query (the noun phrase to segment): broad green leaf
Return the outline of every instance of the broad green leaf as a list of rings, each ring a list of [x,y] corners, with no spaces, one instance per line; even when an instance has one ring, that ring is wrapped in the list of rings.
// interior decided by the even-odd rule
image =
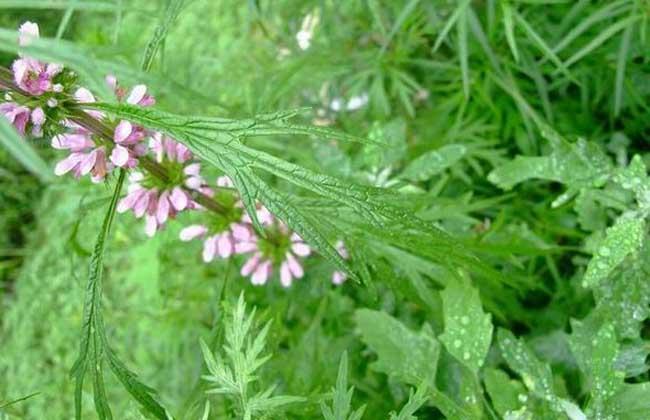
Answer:
[[[574,144],[570,144],[560,138],[555,138],[555,133],[547,132],[551,139],[553,150],[551,155],[538,157],[518,156],[513,160],[494,169],[488,176],[488,180],[502,188],[508,190],[517,184],[530,179],[540,179],[559,182],[575,188],[581,188],[602,182],[602,178],[608,176],[610,163],[600,148],[595,144],[581,140]]]
[[[647,173],[647,169],[642,157],[639,155],[635,155],[627,167],[622,169],[614,176],[613,180],[623,188],[633,192],[642,211],[647,214],[650,210],[650,179]]]
[[[416,386],[424,382],[432,385],[435,377],[439,351],[439,345],[430,329],[426,326],[419,332],[413,332],[398,320],[383,312],[364,309],[355,311],[355,320],[363,341],[377,354],[378,360],[371,366],[376,370],[398,379],[406,383]]]
[[[650,383],[646,382],[634,384],[623,384],[620,390],[612,397],[607,401],[606,414],[618,420],[637,420],[650,418]]]
[[[593,287],[598,284],[610,275],[628,256],[637,252],[640,248],[643,242],[645,235],[645,223],[643,219],[630,219],[622,217],[617,220],[613,226],[607,229],[605,237],[595,254],[589,262],[583,281],[584,287]]]
[[[633,259],[628,263],[623,264],[611,275],[601,281],[598,285],[593,288],[594,297],[596,301],[596,310],[599,315],[613,324],[619,336],[634,339],[639,337],[643,323],[650,315],[650,284],[647,280],[648,266],[650,259],[648,246],[643,246],[638,257]]]
[[[439,338],[447,350],[451,354],[460,362],[476,374],[483,364],[491,343],[493,328],[490,315],[483,312],[480,298],[477,290],[470,285],[467,280],[459,278],[456,282],[450,282],[441,294],[442,299],[445,328],[444,332]]]
[[[401,176],[414,181],[426,181],[450,167],[462,159],[467,154],[467,147],[460,144],[450,144],[435,150],[430,151],[420,156],[411,162],[404,170]]]
[[[606,401],[617,393],[623,384],[623,373],[616,371],[615,364],[619,349],[614,329],[611,324],[606,324],[599,328],[589,321],[582,323],[578,321],[572,321],[572,331],[569,341],[572,351],[582,369],[589,377],[590,400],[587,408],[590,418],[603,418],[606,410]]]
[[[516,411],[520,409],[527,398],[527,392],[522,383],[516,380],[510,378],[508,374],[498,369],[486,368],[483,373],[483,379],[485,387],[495,409],[500,416],[505,417],[506,413]]]
[[[21,137],[7,120],[4,116],[0,116],[0,145],[6,149],[10,155],[18,161],[28,170],[44,182],[51,182],[54,178],[52,170],[35,151],[27,139]]]
[[[480,420],[473,413],[466,410],[449,397],[440,391],[434,389],[432,393],[431,400],[432,404],[442,412],[445,417],[450,420]]]
[[[510,331],[503,329],[499,329],[497,333],[499,347],[504,358],[509,367],[519,375],[527,389],[541,401],[546,402],[552,410],[560,414],[563,410],[554,388],[553,377],[550,367],[546,364],[541,362],[521,339],[517,339]]]

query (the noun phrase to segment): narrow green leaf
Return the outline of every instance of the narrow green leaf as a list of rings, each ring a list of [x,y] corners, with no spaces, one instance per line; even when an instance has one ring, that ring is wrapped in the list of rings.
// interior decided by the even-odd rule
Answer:
[[[86,296],[84,304],[83,317],[79,355],[72,369],[71,375],[76,379],[75,392],[75,416],[77,420],[81,419],[82,398],[83,382],[88,366],[94,363],[93,369],[96,373],[94,377],[96,382],[102,371],[95,371],[102,360],[96,360],[92,355],[98,353],[97,344],[97,317],[100,310],[103,275],[103,262],[105,246],[115,215],[117,204],[126,175],[125,171],[121,170],[108,208],[91,256],[88,281],[86,289]],[[96,397],[96,408],[105,412],[101,397]],[[95,389],[101,392],[103,388],[95,385]]]
[[[574,64],[587,55],[592,51],[597,48],[618,32],[628,27],[641,17],[636,15],[629,17],[609,26],[596,37],[564,62],[564,67],[567,68]]]
[[[514,31],[514,23],[513,12],[512,7],[508,1],[501,2],[503,14],[503,22],[505,30],[506,39],[509,46],[514,57],[517,62],[519,61],[519,55],[516,41]]]
[[[384,41],[380,53],[381,56],[385,53],[393,38],[401,28],[407,19],[413,12],[417,6],[420,0],[410,0],[404,7],[401,11],[396,20],[390,32]]]
[[[120,8],[120,5],[113,2],[90,0],[78,1],[80,0],[0,0],[0,9],[10,9],[14,8],[19,9],[58,9],[65,10],[71,8],[79,10],[95,12],[111,12]],[[137,7],[133,10],[143,12],[145,11]]]
[[[615,83],[614,104],[614,115],[619,116],[623,101],[623,92],[624,86],[626,65],[631,42],[632,34],[634,30],[634,26],[630,24],[625,30],[621,38],[617,59]]]
[[[162,20],[156,28],[154,35],[147,44],[141,65],[141,69],[145,72],[149,71],[153,63],[153,60],[164,39],[185,5],[186,0],[171,0],[168,3]]]
[[[460,13],[458,17],[457,28],[458,53],[463,85],[463,91],[465,95],[465,98],[469,98],[470,94],[469,56],[468,38],[467,34],[468,24],[468,8],[470,7],[468,3],[464,3],[461,7]]]
[[[454,11],[447,20],[443,28],[437,38],[432,49],[432,53],[433,52],[437,51],[440,46],[447,36],[449,32],[457,21],[459,17],[467,5],[469,4],[470,0],[463,0],[458,5]]]
[[[543,39],[521,15],[515,11],[513,11],[514,16],[519,25],[524,29],[528,37],[549,60],[558,67],[558,69],[570,79],[575,81],[575,79],[568,70],[567,67],[561,60],[552,50]]]
[[[429,399],[428,392],[429,392],[429,388],[425,382],[419,386],[415,392],[411,389],[409,392],[409,397],[407,402],[397,414],[393,413],[390,414],[390,420],[418,420],[414,413],[423,406]]]
[[[47,183],[52,182],[54,178],[52,170],[35,151],[29,143],[27,139],[22,138],[14,128],[7,120],[4,116],[0,116],[0,143],[8,152],[12,156],[24,166],[28,170],[36,176],[43,182]]]

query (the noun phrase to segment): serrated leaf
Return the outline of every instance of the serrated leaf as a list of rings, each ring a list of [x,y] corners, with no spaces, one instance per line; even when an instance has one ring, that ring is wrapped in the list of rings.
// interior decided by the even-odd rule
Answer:
[[[453,165],[463,158],[467,152],[467,147],[460,144],[450,144],[435,150],[430,151],[420,156],[414,160],[406,167],[401,176],[414,181],[425,181],[440,173]]]
[[[11,124],[7,120],[4,116],[0,116],[0,145],[6,149],[9,154],[19,162],[28,170],[43,182],[51,182],[54,178],[52,170],[47,163],[46,164],[29,143],[27,139],[21,137]]]
[[[399,413],[390,413],[390,420],[415,420],[419,419],[415,416],[415,412],[429,400],[428,392],[429,394],[428,386],[425,384],[420,385],[415,392],[411,389],[409,392],[409,397],[407,403],[402,408]]]
[[[321,410],[325,420],[360,420],[366,407],[364,405],[358,409],[352,412],[351,402],[354,391],[353,387],[348,388],[347,384],[348,366],[348,361],[347,352],[343,352],[341,358],[337,377],[336,386],[333,390],[332,407],[328,407],[324,402],[321,402]]]
[[[483,312],[480,298],[477,290],[470,285],[466,280],[460,278],[455,282],[450,282],[441,294],[442,299],[445,328],[444,333],[439,337],[447,350],[451,354],[462,364],[476,374],[483,364],[491,343],[493,328],[490,315]]]
[[[541,401],[549,404],[549,408],[558,413],[563,411],[555,391],[553,381],[553,376],[550,367],[539,360],[522,340],[516,338],[510,331],[503,329],[499,329],[497,333],[499,347],[504,358],[509,367],[521,376],[523,382],[527,389]]]
[[[642,157],[639,155],[635,155],[627,167],[621,170],[614,176],[613,180],[623,188],[630,191],[634,192],[637,201],[642,211],[646,212],[650,211],[650,179],[648,178],[647,169]]]
[[[583,281],[584,287],[593,287],[598,284],[606,278],[630,255],[637,252],[642,245],[645,234],[645,221],[642,219],[630,219],[621,217],[616,221],[614,225],[606,230],[606,234],[596,253],[589,262]]]
[[[606,414],[618,420],[637,420],[650,418],[650,383],[646,382],[645,383],[629,384],[624,384],[617,394],[607,401]]]
[[[560,182],[576,188],[590,186],[609,174],[609,168],[610,164],[607,158],[597,145],[581,140],[574,144],[567,143],[562,138],[551,142],[553,150],[551,155],[538,157],[518,156],[513,160],[494,169],[488,176],[488,180],[503,189],[510,190],[514,185],[530,179],[539,179]]]
[[[583,323],[574,320],[571,324],[573,331],[569,340],[572,351],[583,371],[588,374],[590,381],[590,398],[587,411],[591,418],[603,418],[605,411],[606,400],[614,396],[620,389],[623,383],[623,373],[616,371],[615,366],[619,348],[614,329],[611,324],[606,324],[599,328],[592,322],[587,321]]]
[[[362,339],[378,356],[378,360],[372,365],[374,369],[412,385],[418,385],[424,382],[433,385],[439,354],[439,345],[432,332],[426,326],[418,333],[412,331],[387,313],[365,309],[355,311],[355,318],[357,327],[361,333]]]
[[[503,417],[508,412],[513,412],[518,410],[522,407],[522,403],[521,399],[527,399],[527,393],[522,383],[509,377],[504,371],[487,367],[483,373],[483,379],[485,386],[487,392],[497,413]]]

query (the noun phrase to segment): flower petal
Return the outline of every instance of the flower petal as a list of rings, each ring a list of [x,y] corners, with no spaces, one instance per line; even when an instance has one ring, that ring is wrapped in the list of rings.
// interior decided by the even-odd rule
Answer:
[[[342,284],[347,279],[347,275],[344,273],[340,271],[334,271],[331,279],[333,284],[338,285]]]
[[[219,236],[217,244],[218,253],[222,258],[226,258],[230,257],[233,253],[234,249],[233,242],[231,235],[227,232]]]
[[[95,164],[97,160],[97,148],[89,153],[81,163],[80,166],[80,173],[81,175],[85,175],[89,173],[95,165]]]
[[[60,176],[68,172],[78,165],[84,158],[86,154],[80,153],[73,153],[65,159],[57,163],[54,171],[57,176]]]
[[[294,277],[298,278],[302,278],[304,274],[304,271],[301,264],[298,261],[290,252],[287,252],[285,256],[288,267]]]
[[[182,229],[179,236],[182,241],[189,241],[197,237],[204,235],[207,231],[207,227],[201,225],[195,224],[197,225],[191,225],[186,227]]]
[[[146,215],[145,220],[145,234],[150,237],[154,236],[157,230],[158,224],[156,220],[156,217],[151,215]]]
[[[170,196],[170,200],[174,208],[178,211],[184,210],[188,205],[188,197],[186,193],[181,188],[177,186],[178,187],[174,187]]]
[[[261,263],[256,269],[251,278],[252,284],[259,285],[265,284],[270,276],[272,268],[271,262],[267,260]]]
[[[216,254],[216,236],[211,236],[204,241],[203,254],[202,252],[203,261],[207,263],[212,261]]]
[[[126,102],[130,104],[137,105],[144,97],[146,93],[147,89],[146,85],[141,84],[133,87],[126,101]]]
[[[130,136],[133,131],[133,127],[131,123],[127,121],[123,120],[116,126],[114,133],[114,140],[116,143],[120,143],[126,140]]]
[[[157,204],[156,215],[157,220],[160,225],[164,224],[168,218],[170,213],[170,203],[168,197],[169,193],[166,191],[161,194]]]
[[[39,38],[40,34],[39,33],[39,28],[37,24],[32,22],[27,21],[19,27],[19,45],[24,46],[28,45],[32,39]]]
[[[116,145],[111,153],[110,159],[113,164],[118,167],[124,167],[129,160],[129,154],[128,149],[118,144]]]
[[[293,277],[288,264],[286,261],[282,263],[280,270],[280,280],[283,287],[287,287],[291,286],[292,281]]]
[[[255,253],[254,255],[250,257],[242,267],[239,273],[243,276],[248,276],[254,271],[258,264],[261,257],[261,253]]]
[[[291,250],[297,255],[303,257],[309,256],[311,252],[311,248],[306,244],[303,242],[296,242],[291,245]]]

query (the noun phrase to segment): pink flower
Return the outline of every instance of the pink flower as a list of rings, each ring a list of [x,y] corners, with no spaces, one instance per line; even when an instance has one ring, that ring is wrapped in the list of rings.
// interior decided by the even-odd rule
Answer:
[[[52,63],[47,64],[21,54],[21,58],[14,61],[12,68],[16,84],[22,89],[32,95],[39,96],[49,91],[56,91],[58,86],[53,83],[54,77],[58,75],[63,69],[61,65]],[[37,24],[30,22],[24,22],[19,29],[19,46],[26,46],[30,44],[32,40],[39,38],[39,28]]]
[[[127,121],[123,120],[119,122],[114,131],[113,140],[115,144],[110,155],[111,162],[118,167],[123,167],[132,168],[136,166],[138,162],[137,157],[144,155],[146,152],[146,145],[142,142],[148,134],[143,127],[133,125]]]
[[[196,164],[183,165],[192,157],[186,147],[171,139],[157,134],[150,142],[151,149],[157,155],[156,160],[171,173],[179,170],[179,177],[166,180],[155,179],[151,174],[144,175],[138,172],[131,173],[128,194],[118,204],[117,211],[122,213],[132,209],[136,218],[145,217],[145,232],[148,236],[152,236],[165,224],[168,219],[173,218],[181,211],[199,207],[192,199],[188,190],[194,189],[187,184],[202,186],[205,184],[199,174],[200,166]],[[159,154],[160,147],[164,149],[164,153]],[[123,129],[125,133],[129,132],[128,127]],[[124,141],[128,143],[128,135]]]
[[[274,265],[279,266],[280,276],[280,281],[283,287],[289,287],[295,279],[304,277],[304,271],[298,257],[306,257],[310,255],[312,249],[295,233],[291,233],[283,223],[275,219],[266,208],[262,207],[257,212],[258,219],[262,225],[266,227],[267,238],[260,238],[253,234],[244,240],[239,240],[235,246],[235,253],[252,253],[241,269],[240,274],[245,277],[250,276],[252,284],[258,285],[265,284],[272,274]],[[250,217],[246,216],[242,219],[250,221]]]
[[[112,165],[106,161],[106,146],[97,146],[91,137],[91,133],[82,128],[78,128],[72,133],[58,135],[53,137],[51,144],[54,149],[67,150],[71,152],[69,156],[56,164],[55,170],[55,174],[60,176],[72,171],[75,177],[77,178],[90,173],[93,182],[99,182],[103,180],[108,172],[112,169]]]
[[[204,262],[209,263],[216,257],[224,258],[228,258],[234,254],[237,241],[248,239],[254,233],[245,225],[238,223],[231,223],[226,229],[217,233],[211,232],[207,226],[203,225],[191,225],[183,229],[180,233],[180,239],[183,241],[189,241],[198,238],[204,238],[204,243],[202,257]]]
[[[0,104],[0,113],[4,115],[8,120],[16,129],[20,134],[24,136],[25,134],[27,124],[30,120],[30,116],[31,112],[27,107],[19,105],[13,102],[6,102]]]
[[[154,153],[157,161],[161,162],[166,159],[170,161],[175,161],[180,163],[184,163],[193,158],[191,151],[184,145],[172,139],[157,132],[153,136],[149,143],[149,147]]]
[[[37,24],[32,22],[26,21],[19,28],[19,46],[28,46],[32,39],[36,39],[40,36],[39,32],[39,28]]]
[[[109,75],[105,78],[107,83],[114,91],[119,101],[124,101],[126,96],[126,101],[128,104],[137,105],[145,107],[155,105],[156,102],[154,97],[148,94],[146,85],[142,84],[134,86],[127,96],[126,91],[123,87],[119,86],[119,83],[114,75]]]
[[[53,89],[54,83],[52,82],[53,78],[61,72],[63,67],[57,64],[46,64],[34,59],[27,57],[14,60],[12,67],[16,84],[22,89],[28,93],[35,96],[39,96]]]
[[[341,271],[335,270],[332,275],[332,281],[335,285],[339,285],[346,281],[347,277],[347,274]],[[344,241],[339,240],[336,244],[336,248],[339,255],[344,259],[349,259],[349,254],[343,242]]]

